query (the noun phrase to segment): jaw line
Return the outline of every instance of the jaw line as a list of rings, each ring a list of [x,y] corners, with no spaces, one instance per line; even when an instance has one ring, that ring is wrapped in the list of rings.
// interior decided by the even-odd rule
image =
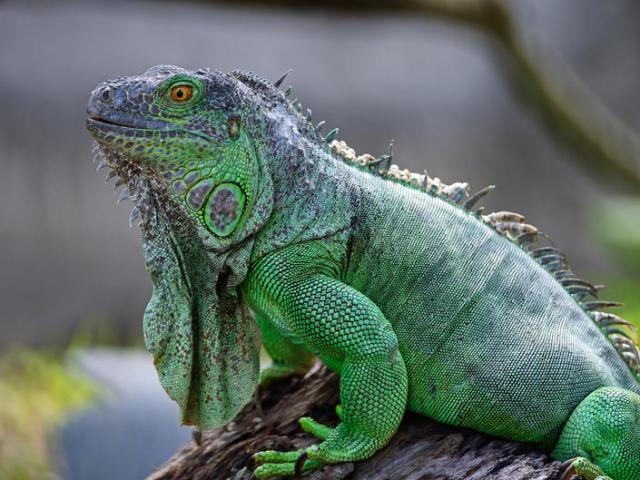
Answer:
[[[115,134],[131,140],[145,138],[134,134],[137,132],[169,132],[173,131],[178,132],[183,130],[172,128],[173,129],[165,128],[161,129],[153,128],[147,128],[125,125],[104,120],[104,119],[92,117],[87,117],[86,122],[86,127],[94,137],[104,137]]]
[[[131,129],[146,130],[170,130],[173,125],[160,118],[152,116],[139,116],[131,115],[115,110],[105,109],[89,105],[86,112],[87,118],[86,122],[88,127],[96,125],[103,128],[108,125]]]
[[[98,118],[89,116],[86,121],[86,127],[102,149],[107,149],[117,156],[122,156],[116,152],[117,147],[106,141],[106,137],[114,134],[132,141],[139,140],[145,141],[145,135],[136,135],[136,132],[143,132],[167,133],[171,132],[182,133],[204,140],[212,145],[217,145],[220,141],[200,132],[178,128],[164,129],[145,128],[130,126],[114,123]]]

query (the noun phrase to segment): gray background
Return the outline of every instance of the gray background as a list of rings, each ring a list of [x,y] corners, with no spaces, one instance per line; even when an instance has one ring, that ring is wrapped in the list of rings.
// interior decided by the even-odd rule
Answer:
[[[90,164],[90,140],[84,129],[84,110],[90,90],[109,77],[140,73],[152,65],[166,63],[196,68],[210,65],[221,70],[250,69],[273,80],[290,67],[294,94],[331,128],[340,127],[340,136],[360,152],[383,153],[393,137],[399,165],[441,177],[446,182],[466,179],[476,190],[494,182],[498,187],[485,203],[491,209],[508,209],[526,214],[528,221],[551,233],[580,273],[606,272],[615,268],[584,233],[585,216],[601,196],[619,191],[619,186],[576,167],[576,153],[553,142],[530,113],[517,102],[498,71],[486,38],[470,30],[437,21],[398,16],[338,15],[320,11],[298,12],[183,2],[94,2],[3,1],[0,9],[0,348],[16,343],[64,345],[75,332],[91,328],[109,332],[118,342],[141,342],[141,315],[151,289],[142,262],[138,228],[128,229],[128,205],[115,205],[116,196]],[[553,47],[608,106],[636,130],[640,130],[638,74],[640,70],[640,4],[632,0],[586,1],[522,0],[514,3],[525,30]]]

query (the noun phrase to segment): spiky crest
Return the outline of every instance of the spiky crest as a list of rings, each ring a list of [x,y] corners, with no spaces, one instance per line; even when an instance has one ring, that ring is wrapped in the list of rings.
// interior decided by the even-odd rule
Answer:
[[[334,140],[329,143],[330,148],[345,160],[366,168],[372,172],[423,190],[448,202],[464,209],[528,252],[535,260],[547,269],[550,273],[581,306],[611,342],[634,374],[640,378],[640,353],[635,326],[617,315],[596,311],[603,308],[624,306],[618,302],[602,301],[584,301],[587,296],[597,298],[598,292],[605,286],[592,284],[578,277],[572,272],[565,254],[555,246],[549,237],[532,225],[525,223],[525,217],[518,213],[502,211],[481,215],[481,209],[471,212],[477,201],[492,190],[493,186],[484,188],[461,203],[467,192],[468,183],[458,182],[446,185],[438,178],[412,172],[389,162],[384,169],[378,169],[381,162],[380,157],[376,158],[369,154],[359,155],[342,140]],[[545,239],[550,246],[538,246]],[[391,159],[388,154],[383,160]],[[627,330],[619,328],[624,326]]]

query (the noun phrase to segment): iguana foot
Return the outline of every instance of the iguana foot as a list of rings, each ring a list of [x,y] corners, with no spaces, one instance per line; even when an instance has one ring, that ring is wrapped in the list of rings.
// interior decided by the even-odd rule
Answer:
[[[313,445],[304,449],[288,452],[282,452],[270,450],[256,453],[251,460],[252,466],[257,466],[253,473],[254,477],[261,480],[283,475],[293,475],[328,464],[360,460],[369,456],[380,447],[371,439],[351,437],[346,436],[343,428],[339,427],[333,428],[323,425],[308,417],[303,417],[298,421],[303,429],[324,441],[319,445]]]
[[[567,461],[563,463],[564,470],[559,480],[571,480],[576,475],[580,476],[588,480],[613,480],[608,476],[598,467],[584,457],[579,457]]]
[[[311,469],[320,467],[326,464],[326,462],[308,459],[308,449],[297,450],[299,451],[286,452],[268,451],[260,452],[253,457],[254,464],[260,464],[254,471],[252,478],[261,479],[268,479],[274,477],[288,475],[295,475]]]
[[[290,452],[280,452],[271,450],[257,453],[252,457],[251,465],[254,466],[258,465],[253,474],[256,479],[267,479],[275,476],[299,474],[307,470],[323,466],[325,462],[317,460],[309,460],[309,450],[318,450],[317,444],[308,448]],[[329,435],[334,429],[319,423],[309,417],[303,417],[299,419],[299,423],[304,430],[312,434],[322,440],[326,440]]]

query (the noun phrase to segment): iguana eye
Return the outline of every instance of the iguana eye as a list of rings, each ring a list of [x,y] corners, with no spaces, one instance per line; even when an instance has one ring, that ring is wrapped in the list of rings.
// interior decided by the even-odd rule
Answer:
[[[193,87],[186,85],[179,85],[173,87],[170,92],[171,99],[177,102],[184,102],[190,99],[193,95],[194,91]]]

